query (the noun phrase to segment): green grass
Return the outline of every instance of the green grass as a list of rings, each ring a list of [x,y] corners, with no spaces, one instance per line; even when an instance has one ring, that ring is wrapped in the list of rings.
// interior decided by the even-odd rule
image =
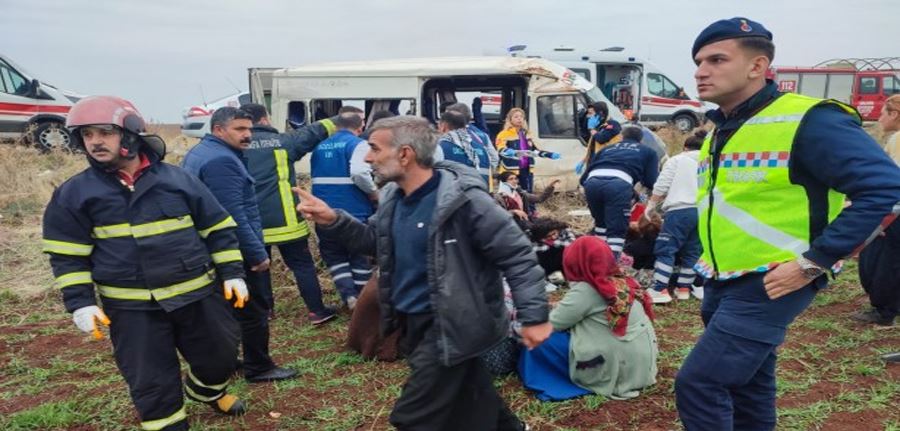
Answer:
[[[301,373],[298,379],[263,385],[249,385],[237,379],[229,390],[249,402],[251,412],[247,417],[234,419],[215,416],[205,405],[189,402],[187,406],[194,430],[248,430],[260,428],[283,430],[313,430],[386,429],[387,417],[407,375],[407,367],[401,362],[391,364],[367,360],[343,348],[348,320],[345,316],[320,328],[308,325],[294,287],[287,286],[276,289],[278,318],[272,322],[273,357]],[[26,300],[0,290],[0,330],[5,330],[0,358],[0,404],[17,406],[11,414],[0,415],[0,430],[42,430],[83,429],[112,430],[133,429],[136,420],[127,389],[113,361],[109,341],[74,343],[74,347],[55,349],[34,356],[31,346],[49,337],[83,337],[72,325],[54,292]],[[860,290],[853,284],[854,274],[844,274],[838,284],[818,296],[811,309],[824,311],[801,316],[788,335],[788,345],[779,350],[781,364],[791,363],[778,371],[778,397],[794,403],[779,410],[779,430],[810,430],[826,426],[831,415],[875,411],[882,416],[884,429],[900,430],[900,416],[895,405],[900,404],[900,383],[893,381],[877,355],[891,349],[884,346],[885,336],[900,346],[900,334],[854,326],[842,315],[830,314],[831,307],[862,302]],[[538,430],[579,430],[571,421],[585,412],[596,421],[589,429],[637,430],[646,428],[648,423],[661,424],[666,429],[678,429],[672,377],[702,331],[697,301],[681,301],[656,309],[660,350],[658,385],[647,389],[638,400],[614,401],[598,395],[557,403],[539,402],[512,376],[497,380],[496,385],[511,408]],[[836,396],[816,398],[814,389],[824,384],[842,385]],[[330,286],[325,285],[326,303],[339,301]],[[607,421],[603,413],[607,408],[626,412]]]

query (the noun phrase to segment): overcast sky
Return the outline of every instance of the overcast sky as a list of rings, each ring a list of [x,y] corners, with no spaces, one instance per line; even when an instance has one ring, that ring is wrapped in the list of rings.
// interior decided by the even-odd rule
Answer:
[[[562,45],[593,50],[616,45],[626,47],[632,54],[649,59],[694,95],[690,49],[696,34],[715,19],[743,16],[761,22],[775,35],[777,65],[811,65],[830,58],[900,56],[900,0],[723,0],[581,1],[551,0],[464,0],[434,1],[413,0],[249,1],[223,0],[0,0],[0,51],[41,80],[81,94],[113,94],[132,100],[146,116],[157,122],[180,122],[183,107],[247,89],[247,68],[259,66],[291,66],[329,61],[502,53],[505,47],[518,44],[547,48]]]

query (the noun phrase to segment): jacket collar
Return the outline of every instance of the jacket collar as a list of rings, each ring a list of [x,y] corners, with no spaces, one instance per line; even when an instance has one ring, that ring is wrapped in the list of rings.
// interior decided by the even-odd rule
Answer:
[[[468,200],[465,194],[468,190],[479,188],[488,193],[484,181],[475,170],[454,162],[442,161],[435,163],[434,169],[441,172],[440,181],[437,187],[437,200],[433,217],[432,229],[439,227],[460,207]],[[379,207],[384,206],[391,209],[403,195],[396,183],[389,183],[383,187],[379,201]]]
[[[279,132],[276,128],[275,128],[269,125],[265,125],[257,124],[258,125],[254,125],[251,129],[251,133],[256,132],[280,133]]]
[[[148,160],[149,164],[148,170],[160,163],[162,159],[156,152],[151,150],[147,145],[141,145],[139,152],[142,155]],[[118,181],[117,176],[117,170],[108,168],[95,160],[85,151],[85,154],[91,167],[107,175],[110,175],[114,180]]]
[[[748,99],[737,106],[730,115],[726,116],[721,109],[717,109],[707,112],[707,117],[719,128],[726,124],[736,120],[740,123],[751,117],[778,97],[780,94],[774,81],[768,80],[766,85],[759,91]]]
[[[242,157],[243,151],[234,148],[228,144],[224,141],[214,135],[210,134],[206,134],[202,139],[200,143],[209,142],[209,145],[219,145],[230,151],[240,158]]]

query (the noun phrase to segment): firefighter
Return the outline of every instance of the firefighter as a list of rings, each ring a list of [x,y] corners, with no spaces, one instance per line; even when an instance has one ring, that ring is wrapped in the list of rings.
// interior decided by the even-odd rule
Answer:
[[[143,430],[188,430],[178,353],[189,363],[183,387],[189,398],[209,404],[216,412],[238,416],[246,411],[243,402],[225,391],[235,367],[239,330],[227,300],[235,298],[234,307],[241,308],[248,299],[234,222],[204,185],[180,168],[162,162],[166,144],[157,136],[144,134],[144,119],[130,102],[113,96],[93,96],[82,99],[71,108],[67,122],[75,143],[86,151],[90,167],[66,181],[54,193],[43,218],[43,251],[49,254],[53,273],[67,309],[79,329],[102,339],[99,325],[108,325],[116,362],[126,381]],[[96,305],[95,292],[102,298],[102,309]]]
[[[308,245],[309,228],[307,222],[294,210],[299,201],[290,189],[297,185],[294,164],[314,149],[317,144],[334,132],[334,122],[329,118],[287,133],[279,133],[271,124],[266,107],[260,104],[250,103],[240,107],[252,116],[251,141],[245,153],[249,171],[254,180],[254,188],[259,206],[264,244],[269,255],[273,246],[277,246],[284,261],[294,274],[300,295],[308,309],[308,319],[314,325],[320,325],[336,317],[335,311],[324,305],[314,263]],[[274,297],[268,298],[270,312],[274,314]]]
[[[779,92],[776,84],[765,77],[775,53],[772,35],[762,24],[740,17],[713,22],[697,36],[692,49],[699,98],[719,105],[706,115],[716,126],[701,147],[698,168],[699,233],[703,247],[696,269],[707,279],[700,313],[706,328],[676,376],[674,387],[679,417],[687,430],[770,430],[776,427],[776,366],[778,346],[784,341],[788,326],[813,300],[840,262],[877,235],[900,211],[900,170],[861,127],[858,111],[841,102]],[[852,204],[843,206],[847,197]]]

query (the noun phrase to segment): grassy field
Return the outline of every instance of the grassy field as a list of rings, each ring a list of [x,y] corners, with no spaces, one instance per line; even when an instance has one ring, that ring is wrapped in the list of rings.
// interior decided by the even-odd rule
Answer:
[[[0,430],[114,430],[137,429],[137,421],[125,385],[114,364],[110,341],[95,341],[77,331],[54,290],[47,260],[40,253],[40,214],[54,187],[86,165],[83,156],[58,153],[43,155],[26,148],[0,145]],[[249,402],[251,411],[246,416],[234,419],[217,416],[205,405],[187,403],[194,430],[388,430],[387,417],[407,373],[404,362],[386,363],[365,360],[344,348],[349,317],[344,310],[338,320],[319,328],[310,325],[292,281],[276,257],[274,277],[278,317],[272,323],[272,354],[279,363],[299,370],[299,379],[273,384],[250,385],[236,380],[231,389]],[[878,330],[851,322],[847,316],[866,304],[852,260],[834,285],[819,294],[814,303],[793,326],[781,351],[778,375],[779,430],[900,430],[900,367],[884,365],[877,355],[900,348],[900,331]],[[666,430],[679,429],[672,390],[675,373],[701,331],[698,302],[692,299],[656,308],[660,355],[658,383],[633,401],[613,401],[597,395],[560,403],[542,403],[527,393],[513,375],[495,382],[514,411],[538,430]],[[558,196],[541,209],[559,214],[584,205],[577,197]],[[339,302],[327,277],[321,275],[327,302]],[[183,139],[174,145],[173,160],[191,142]],[[681,141],[675,133],[666,140]],[[578,226],[586,221],[571,219]]]

